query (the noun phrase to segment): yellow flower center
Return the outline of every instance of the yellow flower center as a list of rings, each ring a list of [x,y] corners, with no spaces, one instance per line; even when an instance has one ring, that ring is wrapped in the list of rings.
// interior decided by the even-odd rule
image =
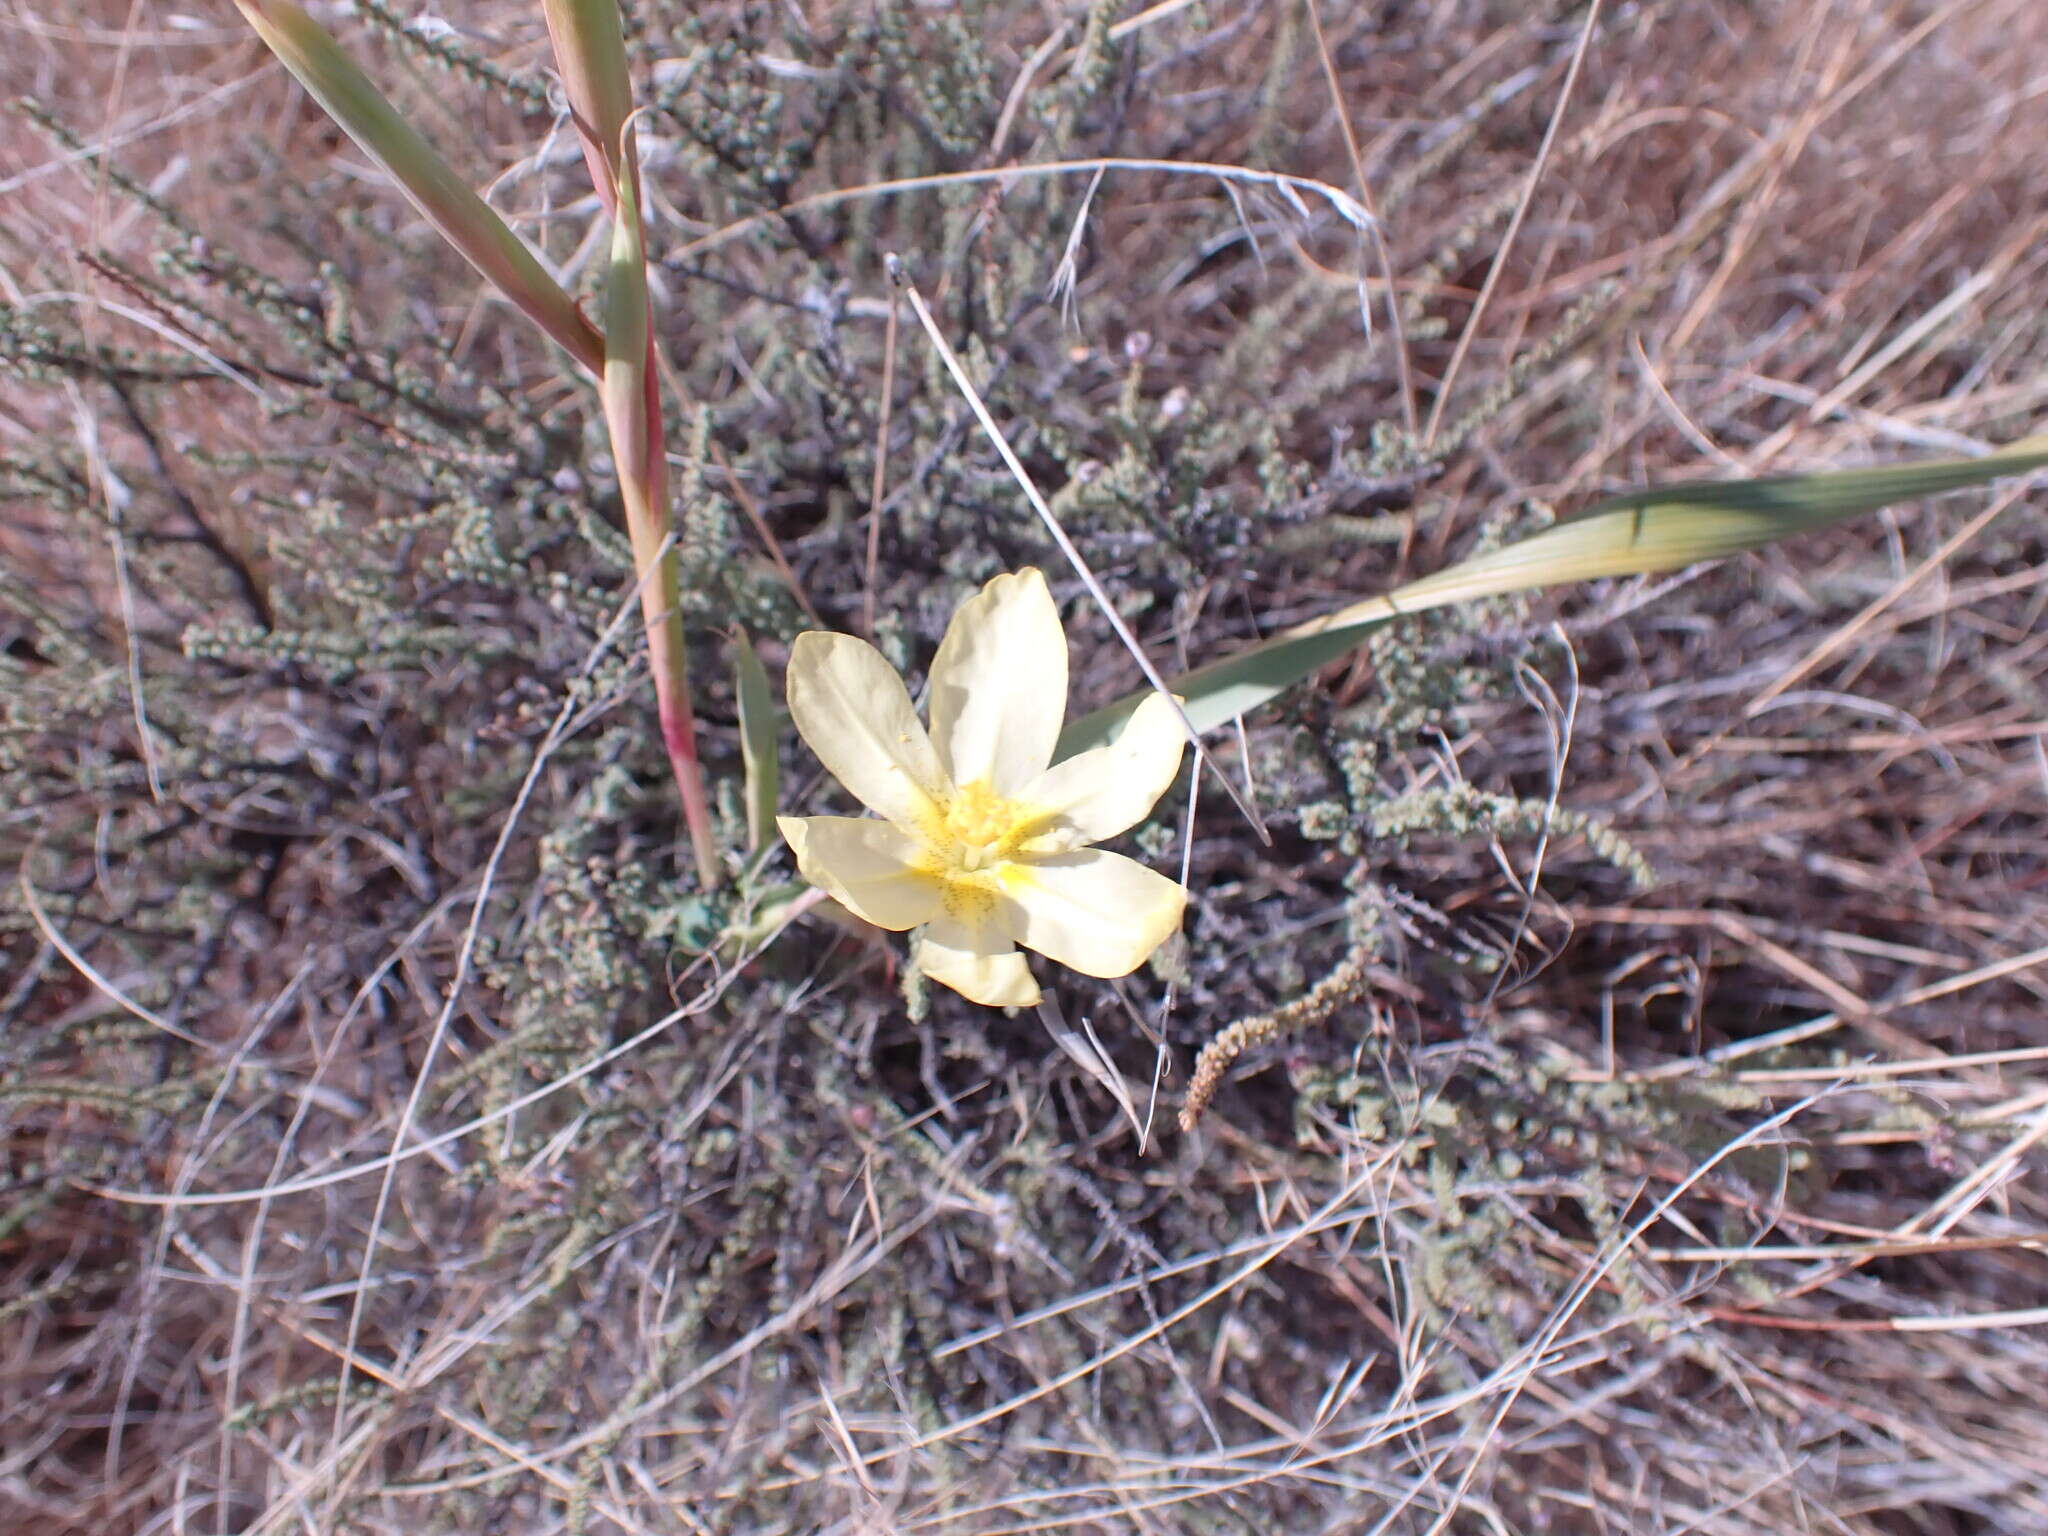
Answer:
[[[980,780],[961,786],[949,801],[940,807],[927,831],[928,850],[937,874],[947,879],[993,874],[999,866],[1012,860],[1042,815],[1027,805],[999,796],[987,781]]]
[[[987,917],[997,895],[1023,874],[1014,864],[1028,842],[1043,829],[1051,817],[1035,806],[1000,796],[985,779],[959,786],[950,798],[933,802],[921,825],[923,847],[915,868],[939,885],[948,913],[974,921]]]
[[[971,920],[986,918],[998,894],[1029,878],[1018,859],[1058,850],[1058,840],[1047,837],[1055,815],[1037,806],[1001,796],[986,779],[959,786],[949,798],[932,801],[918,828],[923,846],[913,868],[939,886],[948,914]]]

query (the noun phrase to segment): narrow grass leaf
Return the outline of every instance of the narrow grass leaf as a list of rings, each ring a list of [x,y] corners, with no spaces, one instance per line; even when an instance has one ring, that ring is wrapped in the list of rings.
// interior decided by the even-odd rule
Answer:
[[[745,630],[736,628],[733,634],[736,693],[745,790],[744,798],[749,851],[758,850],[772,838],[779,793],[779,763],[776,714],[767,674]]]
[[[293,0],[235,0],[242,13],[262,41],[351,139],[388,173],[434,228],[516,307],[593,374],[603,367],[603,341],[570,297],[518,235],[410,125],[324,29]]]
[[[617,0],[543,0],[543,10],[559,71],[592,179],[608,208],[616,210],[616,187],[622,168],[622,144],[626,123],[632,112],[632,91]]]
[[[614,217],[604,302],[604,345],[601,394],[637,564],[643,572],[656,555],[665,535],[665,461],[650,452],[658,418],[648,407],[651,312],[634,177],[620,177],[621,202]]]
[[[1969,487],[2048,465],[2048,435],[2038,435],[1979,458],[1937,460],[1896,466],[1652,489],[1611,499],[1507,547],[1483,554],[1379,597],[1368,598],[1186,674],[1169,685],[1185,699],[1185,713],[1198,730],[1210,730],[1266,702],[1362,642],[1368,630],[1387,620],[1467,600],[1555,584],[1667,571],[1745,551],[1894,503]],[[1058,746],[1062,757],[1103,744],[1142,699],[1141,692],[1070,723]]]

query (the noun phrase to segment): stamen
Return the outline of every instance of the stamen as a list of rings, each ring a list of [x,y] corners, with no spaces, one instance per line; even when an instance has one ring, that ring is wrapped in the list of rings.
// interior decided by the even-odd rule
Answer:
[[[1015,859],[1033,827],[1042,819],[1030,806],[1000,796],[987,781],[979,780],[960,786],[953,797],[938,808],[927,825],[928,856],[934,873],[942,879],[957,880],[979,886],[998,876],[1001,866]]]

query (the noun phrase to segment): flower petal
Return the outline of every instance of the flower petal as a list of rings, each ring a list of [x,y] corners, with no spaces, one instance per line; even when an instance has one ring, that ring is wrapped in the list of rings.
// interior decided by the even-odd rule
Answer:
[[[861,918],[881,928],[902,931],[928,921],[943,907],[942,883],[915,866],[922,845],[886,821],[826,816],[805,818],[778,817],[778,827],[796,855],[800,872],[809,883],[822,889]]]
[[[1099,977],[1117,977],[1133,971],[1179,927],[1187,894],[1179,884],[1129,858],[1096,848],[1004,865],[1003,881],[1010,908],[1011,931],[1018,942],[1080,972]]]
[[[1051,758],[1065,714],[1068,658],[1064,632],[1045,579],[1036,568],[995,577],[956,611],[930,670],[929,708],[933,740],[956,785],[987,779],[999,795],[1010,796],[1045,770]]]
[[[1039,1003],[1041,993],[1023,957],[1003,931],[992,909],[977,918],[943,914],[929,922],[916,946],[916,964],[927,978],[952,988],[974,1002],[996,1007],[1027,1007]]]
[[[1187,741],[1179,715],[1165,696],[1154,692],[1138,706],[1111,744],[1084,752],[1051,767],[1018,793],[1017,800],[1053,817],[1050,851],[1099,841],[1123,832],[1144,818],[1175,780]]]
[[[795,727],[823,764],[849,791],[877,813],[905,827],[914,827],[930,818],[935,803],[950,798],[950,784],[900,677],[871,645],[852,636],[814,631],[799,635],[792,648],[785,685]]]

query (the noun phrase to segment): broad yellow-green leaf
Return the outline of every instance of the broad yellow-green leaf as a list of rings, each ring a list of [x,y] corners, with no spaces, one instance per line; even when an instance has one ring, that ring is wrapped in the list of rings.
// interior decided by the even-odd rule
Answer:
[[[1667,571],[1730,555],[1891,504],[1976,485],[2048,465],[2048,436],[2033,436],[1981,458],[1939,460],[1877,468],[1659,488],[1614,498],[1509,546],[1482,555],[1383,595],[1358,602],[1189,673],[1170,684],[1197,730],[1212,729],[1262,704],[1362,642],[1367,631],[1386,620],[1470,599],[1561,583]],[[1069,724],[1059,743],[1061,757],[1104,743],[1144,696],[1141,692]]]
[[[389,174],[434,228],[498,290],[582,365],[594,373],[602,368],[603,340],[531,250],[410,125],[324,29],[293,0],[235,0],[252,29],[348,136]]]

